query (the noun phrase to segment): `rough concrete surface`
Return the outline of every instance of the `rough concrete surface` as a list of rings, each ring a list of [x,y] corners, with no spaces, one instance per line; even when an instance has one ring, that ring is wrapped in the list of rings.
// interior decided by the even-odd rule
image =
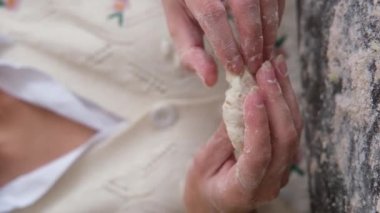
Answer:
[[[308,153],[308,167],[312,212],[323,213],[357,212],[370,213],[380,212],[379,202],[380,186],[380,84],[380,1],[376,0],[299,0],[298,5],[301,13],[300,22],[300,49],[302,70],[303,104],[305,109],[306,127],[305,135]]]

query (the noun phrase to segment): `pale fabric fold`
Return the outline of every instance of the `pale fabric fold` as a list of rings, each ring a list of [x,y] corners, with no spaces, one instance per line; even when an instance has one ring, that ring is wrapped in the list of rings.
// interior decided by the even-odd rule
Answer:
[[[106,129],[113,126],[122,120],[121,119],[109,113],[84,99],[77,96],[71,92],[61,84],[45,74],[31,67],[26,67],[14,62],[5,61],[0,59],[0,89],[8,93],[13,96],[37,106],[39,106],[67,118],[98,131]]]

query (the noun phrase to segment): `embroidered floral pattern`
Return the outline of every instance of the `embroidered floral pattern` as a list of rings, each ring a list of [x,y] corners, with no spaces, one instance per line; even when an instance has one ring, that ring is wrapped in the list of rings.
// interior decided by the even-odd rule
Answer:
[[[114,3],[113,8],[114,12],[107,17],[110,19],[116,19],[118,22],[120,27],[121,26],[124,24],[124,13],[127,8],[129,5],[129,0],[115,0]]]

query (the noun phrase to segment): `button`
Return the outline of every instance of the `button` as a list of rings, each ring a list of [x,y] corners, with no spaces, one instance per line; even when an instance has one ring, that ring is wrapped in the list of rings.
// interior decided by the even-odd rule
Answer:
[[[165,104],[159,104],[155,106],[151,114],[151,119],[155,127],[159,129],[163,129],[167,128],[171,126],[177,121],[178,117],[178,113],[175,107],[171,105]]]
[[[172,44],[169,39],[164,39],[161,41],[160,48],[161,53],[164,57],[164,58],[168,59],[172,59],[174,55],[174,48]]]

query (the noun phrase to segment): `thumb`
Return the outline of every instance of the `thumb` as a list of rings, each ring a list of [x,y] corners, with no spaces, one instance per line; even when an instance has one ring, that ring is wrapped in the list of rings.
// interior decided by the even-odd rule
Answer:
[[[199,171],[203,174],[207,174],[212,175],[216,173],[225,163],[225,162],[234,157],[233,152],[234,154],[234,149],[228,137],[225,126],[223,123],[214,134],[205,146],[201,148],[200,152],[197,155],[194,160],[198,167]]]

